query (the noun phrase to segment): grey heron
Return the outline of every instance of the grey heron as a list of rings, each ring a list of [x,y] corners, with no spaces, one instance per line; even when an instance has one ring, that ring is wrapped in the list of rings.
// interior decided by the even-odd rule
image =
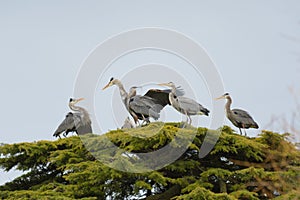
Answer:
[[[216,100],[221,99],[226,99],[227,101],[225,105],[225,109],[227,118],[232,122],[234,126],[238,127],[241,135],[242,135],[241,127],[242,128],[243,128],[246,136],[246,132],[245,129],[252,128],[258,129],[259,127],[258,125],[253,119],[248,112],[245,111],[240,109],[231,109],[232,100],[229,94],[230,93],[225,93],[225,94],[217,98],[216,99]]]
[[[92,133],[91,121],[88,113],[84,108],[74,105],[81,101],[85,99],[82,98],[76,99],[70,98],[69,103],[69,108],[74,111],[76,111],[74,113],[70,112],[68,113],[63,121],[58,127],[52,136],[59,137],[62,132],[64,136],[67,136],[69,132],[75,132],[79,135],[82,135],[88,133]]]
[[[157,102],[153,98],[144,96],[136,95],[136,88],[138,87],[132,87],[129,92],[130,93],[127,93],[121,81],[117,79],[111,78],[108,84],[101,89],[104,90],[109,87],[116,85],[119,89],[120,95],[123,102],[127,110],[133,118],[135,122],[135,124],[139,123],[138,120],[141,120],[149,122],[149,117],[156,119],[160,118],[159,117],[159,113],[153,111],[152,107],[159,103]]]
[[[174,83],[172,82],[168,82],[170,83],[165,83],[157,84],[161,86],[166,86],[171,88],[171,91],[168,96],[169,101],[172,106],[173,107],[179,112],[187,116],[187,120],[186,122],[192,123],[191,115],[204,115],[208,116],[210,111],[194,100],[183,96],[177,96],[176,93],[176,87]]]
[[[142,96],[140,95],[136,95],[136,87],[132,87],[128,94],[126,91],[121,81],[115,78],[111,78],[108,84],[101,89],[104,90],[109,87],[116,85],[119,89],[120,95],[123,102],[127,110],[134,119],[135,123],[137,123],[139,119],[144,121],[149,122],[149,117],[156,119],[158,119],[160,110],[169,103],[168,97],[171,90],[168,89],[166,90],[150,89],[146,94]],[[184,91],[179,88],[176,88],[176,92],[178,96],[184,95]]]
[[[136,95],[136,89],[139,87],[135,87],[135,86],[130,88],[128,102],[127,100],[127,105],[129,109],[130,114],[133,116],[135,121],[138,119],[142,119],[143,120],[142,125],[144,122],[149,123],[150,123],[149,117],[150,119],[150,117],[156,120],[158,120],[160,116],[160,112],[163,108],[165,106],[163,106],[157,101],[153,98],[148,96]]]

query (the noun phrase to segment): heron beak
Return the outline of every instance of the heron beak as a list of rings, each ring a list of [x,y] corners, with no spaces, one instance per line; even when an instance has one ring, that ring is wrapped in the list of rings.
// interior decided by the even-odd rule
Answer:
[[[225,99],[225,97],[224,96],[220,96],[220,97],[214,99],[216,100]]]
[[[162,86],[166,86],[169,87],[169,84],[167,83],[161,83],[156,85]]]
[[[78,101],[77,102],[84,100],[84,98],[80,98],[76,100]]]
[[[102,90],[104,90],[109,87],[111,86],[110,81],[107,85],[102,88]]]

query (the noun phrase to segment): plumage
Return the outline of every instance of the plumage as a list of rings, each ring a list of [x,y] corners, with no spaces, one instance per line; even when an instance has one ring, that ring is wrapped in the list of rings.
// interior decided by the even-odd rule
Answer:
[[[70,109],[76,112],[73,113],[71,112],[68,113],[63,121],[58,127],[52,136],[56,137],[60,137],[61,133],[65,136],[67,136],[69,132],[74,132],[78,134],[78,135],[82,135],[88,133],[92,133],[91,120],[90,120],[88,112],[84,109],[78,106],[75,106],[75,104],[84,99],[72,99],[71,97],[69,104]]]
[[[204,115],[208,116],[209,114],[209,110],[205,108],[200,104],[194,100],[183,96],[179,96],[175,98],[177,101],[181,110],[180,112],[182,113],[187,112],[188,115]]]
[[[228,119],[232,122],[234,126],[238,127],[241,135],[242,135],[242,133],[241,128],[246,129],[253,128],[258,129],[259,127],[258,125],[253,119],[248,112],[245,111],[241,109],[231,109],[232,100],[229,94],[227,93],[225,93],[225,94],[218,98],[216,99],[226,99],[227,101],[225,107],[226,115]],[[246,136],[246,132],[244,129],[245,134]]]

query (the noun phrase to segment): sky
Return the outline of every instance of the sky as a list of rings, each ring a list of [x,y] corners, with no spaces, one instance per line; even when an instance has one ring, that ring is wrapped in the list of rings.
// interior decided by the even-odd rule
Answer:
[[[84,62],[97,46],[113,36],[126,31],[146,27],[154,27],[176,31],[189,37],[203,48],[214,63],[222,78],[225,89],[233,97],[233,107],[246,109],[260,125],[260,129],[249,131],[250,136],[256,136],[260,131],[267,128],[272,116],[286,115],[294,109],[294,101],[287,87],[299,87],[300,67],[300,2],[296,0],[281,1],[277,0],[260,1],[256,0],[239,1],[235,0],[219,1],[155,1],[87,1],[70,0],[38,1],[30,0],[26,1],[0,1],[0,65],[1,109],[0,143],[28,142],[42,140],[56,140],[51,136],[68,111],[67,102],[72,97],[77,76]],[[198,80],[187,71],[183,74],[188,65],[176,56],[157,51],[146,50],[131,54],[117,60],[98,83],[96,87],[99,93],[95,92],[95,109],[99,116],[97,120],[104,122],[109,110],[102,111],[103,105],[110,105],[105,108],[111,108],[125,117],[126,111],[121,102],[116,87],[101,91],[101,89],[108,81],[110,77],[123,78],[126,89],[135,84],[144,84],[141,80],[129,78],[139,70],[129,76],[125,72],[120,73],[118,66],[130,66],[132,71],[137,68],[157,67],[160,62],[179,75],[175,81],[186,89],[188,96],[193,97],[208,108],[212,107],[212,98],[206,88],[203,80]],[[168,107],[161,116],[166,121],[182,120],[182,116]],[[0,184],[15,177],[16,173],[0,173]],[[118,128],[121,122],[110,121],[104,130]],[[193,117],[193,120],[199,119],[202,126],[208,126],[210,118],[200,117]],[[166,75],[158,80],[168,82],[173,76]],[[192,84],[188,85],[181,79],[180,75]],[[233,127],[227,119],[224,123]],[[192,92],[202,90],[201,94]],[[112,102],[112,97],[117,100]]]

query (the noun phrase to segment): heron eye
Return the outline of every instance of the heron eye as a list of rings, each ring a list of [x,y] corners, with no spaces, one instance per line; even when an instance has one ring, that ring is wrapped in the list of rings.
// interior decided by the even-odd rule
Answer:
[[[69,102],[72,102],[73,100],[74,99],[70,98]]]
[[[114,80],[113,76],[110,80],[110,81]]]

